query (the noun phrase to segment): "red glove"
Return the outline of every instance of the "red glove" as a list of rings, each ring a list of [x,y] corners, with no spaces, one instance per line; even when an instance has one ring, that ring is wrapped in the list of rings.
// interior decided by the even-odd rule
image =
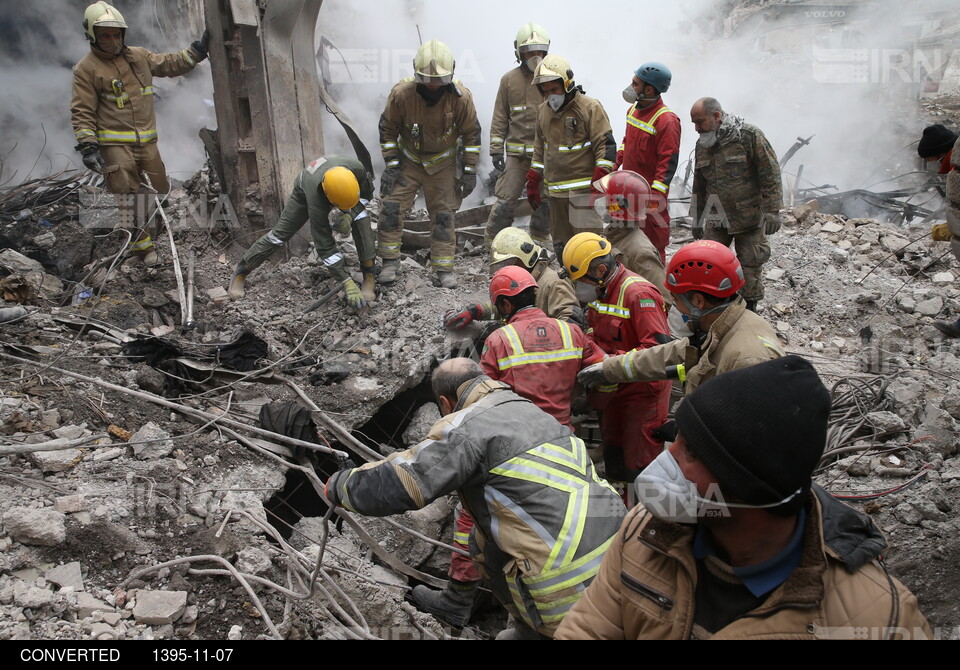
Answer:
[[[533,210],[537,210],[541,204],[540,185],[542,180],[542,176],[538,171],[530,168],[526,176],[526,182],[527,198]]]

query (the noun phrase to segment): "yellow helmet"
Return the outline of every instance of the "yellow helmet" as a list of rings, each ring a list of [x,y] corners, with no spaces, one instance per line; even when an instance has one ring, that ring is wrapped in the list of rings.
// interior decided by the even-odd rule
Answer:
[[[491,246],[491,264],[497,264],[514,259],[519,259],[528,270],[534,266],[543,252],[543,248],[535,244],[532,239],[526,231],[511,226],[503,229],[494,237]]]
[[[517,34],[514,44],[516,57],[518,62],[523,62],[522,55],[530,51],[538,51],[549,52],[549,48],[551,41],[548,34],[544,28],[536,23],[531,22],[521,27]]]
[[[453,81],[455,62],[452,52],[445,43],[436,40],[432,40],[419,47],[413,63],[415,73],[414,77],[417,82],[423,84],[449,84]]]
[[[127,27],[127,25],[121,13],[115,8],[104,1],[100,1],[88,6],[84,12],[83,27],[88,41],[95,44],[97,40],[94,30],[95,27],[113,27],[120,28],[125,31]]]
[[[334,205],[344,211],[349,210],[356,206],[360,198],[360,189],[358,181],[353,172],[346,167],[338,166],[332,168],[325,173],[321,183],[322,189],[328,200]]]
[[[532,83],[539,86],[546,82],[558,79],[562,81],[565,92],[569,93],[574,87],[575,83],[573,78],[574,74],[567,60],[557,55],[549,54],[541,62],[536,69]]]
[[[594,233],[580,233],[571,238],[564,247],[562,257],[563,265],[571,279],[575,281],[584,276],[589,270],[590,263],[595,259],[605,256],[612,252],[613,246],[606,238]]]

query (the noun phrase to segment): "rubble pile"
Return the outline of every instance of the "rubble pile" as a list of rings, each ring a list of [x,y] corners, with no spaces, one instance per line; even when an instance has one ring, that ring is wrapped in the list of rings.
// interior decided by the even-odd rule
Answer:
[[[29,247],[0,250],[0,286],[7,307],[25,308],[0,328],[0,639],[178,639],[484,637],[504,627],[503,614],[488,614],[467,631],[451,630],[405,603],[404,596],[417,583],[439,584],[446,576],[453,501],[444,499],[394,520],[352,519],[336,530],[316,489],[339,464],[326,448],[348,453],[356,463],[418,442],[438,415],[423,384],[436,360],[472,350],[478,330],[453,338],[439,325],[443,311],[485,297],[487,280],[481,256],[458,258],[459,290],[440,289],[418,254],[405,258],[400,280],[371,305],[353,314],[337,298],[306,314],[306,308],[335,285],[310,253],[263,266],[249,277],[246,299],[232,304],[223,294],[237,256],[217,230],[177,229],[177,251],[196,256],[195,328],[184,331],[169,247],[159,245],[162,265],[149,269],[130,258],[95,282],[79,275],[59,275]],[[775,327],[788,350],[811,359],[838,399],[830,446],[817,482],[873,516],[890,541],[888,560],[893,572],[913,590],[934,627],[956,622],[958,520],[960,388],[959,344],[941,338],[931,321],[960,312],[957,272],[948,245],[931,242],[928,229],[822,214],[813,202],[785,213],[782,232],[773,238],[762,315]],[[308,405],[320,438],[313,450],[252,430],[268,402]],[[261,342],[267,354],[251,371],[230,368],[223,350],[247,333]],[[83,265],[110,270],[121,241],[97,239]],[[186,194],[176,191],[168,215],[175,226],[186,218]],[[163,355],[131,355],[130,340]],[[67,230],[67,219],[49,228],[53,236]],[[307,593],[315,580],[312,599],[285,596]],[[314,573],[315,558],[322,552],[321,573]],[[683,242],[679,229],[671,253]]]

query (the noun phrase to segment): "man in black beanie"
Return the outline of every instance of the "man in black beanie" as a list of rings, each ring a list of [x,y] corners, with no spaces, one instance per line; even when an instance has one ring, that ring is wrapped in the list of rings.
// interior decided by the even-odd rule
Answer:
[[[941,124],[936,124],[925,127],[917,150],[919,157],[928,162],[939,162],[938,174],[947,174],[952,170],[951,155],[954,146],[958,139],[958,135]]]
[[[886,543],[868,516],[840,503],[812,482],[812,474],[822,455],[831,405],[830,395],[809,362],[793,355],[722,374],[705,383],[683,401],[677,411],[678,437],[635,481],[640,504],[626,517],[616,540],[607,551],[597,577],[562,622],[556,639],[717,639],[932,638],[932,632],[911,593],[887,572],[879,557]]]

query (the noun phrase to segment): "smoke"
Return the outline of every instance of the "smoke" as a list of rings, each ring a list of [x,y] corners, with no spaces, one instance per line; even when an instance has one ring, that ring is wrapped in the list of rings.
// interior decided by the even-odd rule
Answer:
[[[0,185],[10,186],[32,178],[44,177],[67,168],[83,169],[70,120],[72,68],[90,50],[81,25],[88,0],[6,0],[4,4],[4,21],[0,23],[0,84],[4,93],[0,101]],[[187,179],[204,161],[204,151],[196,132],[203,126],[216,127],[215,114],[207,101],[213,97],[209,65],[202,64],[187,76],[176,78],[156,78],[153,83],[158,93],[155,101],[161,152],[169,174],[176,179]],[[132,46],[142,46],[161,53],[178,51],[199,37],[199,31],[188,26],[190,16],[176,8],[177,0],[155,0],[139,2],[119,0],[113,3],[123,15],[128,25],[126,43]]]

